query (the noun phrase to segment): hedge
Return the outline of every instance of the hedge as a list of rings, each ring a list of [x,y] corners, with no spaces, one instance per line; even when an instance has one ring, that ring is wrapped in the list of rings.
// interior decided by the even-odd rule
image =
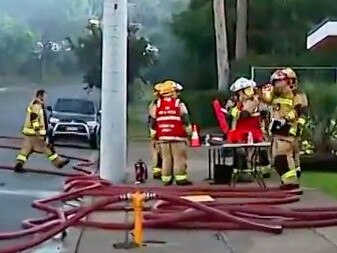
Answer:
[[[182,97],[183,100],[186,104],[189,110],[192,122],[203,128],[208,127],[213,127],[218,125],[215,116],[212,105],[212,101],[215,99],[219,99],[224,102],[228,96],[227,94],[214,90],[209,90],[207,91],[187,91],[183,92]]]

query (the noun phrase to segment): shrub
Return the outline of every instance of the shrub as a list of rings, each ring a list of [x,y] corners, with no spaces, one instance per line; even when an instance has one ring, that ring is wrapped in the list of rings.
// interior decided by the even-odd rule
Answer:
[[[217,98],[223,101],[229,96],[225,93],[219,92],[215,90],[211,90],[207,91],[186,91],[182,93],[182,99],[186,104],[189,110],[192,122],[203,128],[208,127],[213,127],[218,125],[215,116],[212,105],[212,101]]]

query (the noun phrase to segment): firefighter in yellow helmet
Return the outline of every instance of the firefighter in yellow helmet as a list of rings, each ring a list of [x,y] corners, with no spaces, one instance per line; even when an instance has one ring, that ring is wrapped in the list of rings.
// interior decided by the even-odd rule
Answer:
[[[184,103],[182,103],[178,97],[176,83],[172,81],[167,81],[158,87],[159,98],[156,104],[152,105],[150,109],[152,137],[157,139],[160,146],[160,150],[162,158],[162,164],[161,179],[164,185],[171,185],[174,180],[177,185],[188,185],[193,184],[188,180],[186,171],[187,165],[187,138],[191,135],[192,129],[187,109]],[[174,176],[172,175],[172,171],[174,172]]]
[[[27,108],[27,113],[23,127],[22,132],[24,136],[22,146],[20,151],[17,157],[17,162],[15,166],[15,172],[27,172],[23,168],[24,163],[26,162],[30,154],[34,152],[41,152],[48,156],[49,159],[54,166],[58,168],[62,168],[69,163],[69,159],[62,158],[52,149],[48,145],[46,141],[47,128],[48,126],[46,114],[44,108],[46,93],[44,90],[38,90],[35,95],[34,99],[30,103]]]
[[[299,97],[294,95],[293,90],[293,77],[289,71],[284,69],[276,70],[271,76],[270,80],[273,87],[273,91],[271,96],[261,96],[262,99],[268,97],[272,100],[269,101],[272,105],[272,121],[270,124],[270,129],[272,137],[274,166],[281,177],[282,187],[288,188],[297,187],[299,183],[294,159],[294,150],[297,133],[297,128],[299,116],[297,109],[301,104]]]
[[[297,124],[298,122],[297,128],[297,132],[295,141],[294,152],[294,159],[298,177],[300,177],[301,173],[300,161],[301,149],[301,142],[302,132],[305,124],[309,115],[308,113],[309,109],[308,107],[309,105],[307,96],[304,92],[299,89],[298,84],[298,79],[296,73],[290,68],[286,68],[282,70],[284,71],[290,79],[290,88],[291,88],[296,99],[296,100],[300,102],[296,105],[295,110],[297,111],[298,117]]]
[[[150,102],[149,109],[149,116],[148,121],[151,139],[151,149],[152,167],[152,171],[153,179],[161,179],[161,175],[162,161],[160,151],[160,147],[156,138],[155,133],[151,132],[151,118],[150,111],[153,106],[157,103],[159,96],[159,92],[158,94],[161,85],[164,85],[161,83],[156,83],[153,89],[154,100]]]

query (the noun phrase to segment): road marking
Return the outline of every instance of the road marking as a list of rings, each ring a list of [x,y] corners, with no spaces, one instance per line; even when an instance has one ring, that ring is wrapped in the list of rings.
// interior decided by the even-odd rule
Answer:
[[[35,250],[29,252],[34,253],[59,253],[63,252],[63,248],[62,243],[50,243],[49,245],[48,241],[46,245],[39,248]]]
[[[50,191],[36,190],[28,189],[16,190],[4,189],[0,189],[0,195],[3,194],[21,196],[27,196],[37,198],[46,198],[60,194],[60,192],[56,191]]]
[[[0,90],[0,92],[4,92],[8,90],[8,87],[1,87]]]

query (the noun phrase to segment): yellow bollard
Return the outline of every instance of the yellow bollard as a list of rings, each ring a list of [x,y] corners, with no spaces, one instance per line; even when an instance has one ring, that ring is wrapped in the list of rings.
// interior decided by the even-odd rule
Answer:
[[[143,246],[143,205],[145,196],[138,191],[132,195],[132,203],[134,211],[134,231],[133,229],[134,235],[134,242],[138,247]]]

